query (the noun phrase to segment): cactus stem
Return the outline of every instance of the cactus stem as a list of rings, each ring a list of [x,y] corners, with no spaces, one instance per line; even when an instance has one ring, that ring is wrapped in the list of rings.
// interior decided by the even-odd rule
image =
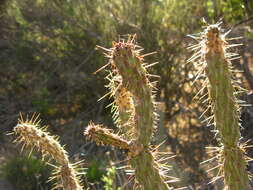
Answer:
[[[242,104],[243,102],[237,99],[235,95],[238,94],[236,80],[232,79],[232,73],[231,71],[233,68],[230,61],[239,58],[237,54],[226,52],[232,47],[236,47],[243,44],[228,44],[225,38],[228,33],[222,34],[219,26],[222,22],[212,25],[208,25],[202,34],[198,45],[190,47],[195,51],[197,51],[187,62],[195,62],[200,68],[199,74],[203,72],[206,76],[205,85],[207,88],[209,97],[202,103],[208,102],[210,107],[209,108],[213,115],[208,117],[201,122],[207,122],[207,125],[214,124],[215,128],[213,131],[217,139],[222,146],[211,151],[216,151],[220,164],[206,171],[211,171],[220,168],[221,174],[218,171],[217,178],[224,177],[224,181],[225,189],[232,190],[246,190],[250,189],[248,176],[246,168],[247,163],[247,159],[244,155],[244,145],[240,145],[239,142],[241,136],[240,131],[240,118],[239,120],[240,109],[238,104]],[[203,93],[199,92],[198,95]],[[201,48],[197,48],[199,45]]]
[[[154,100],[157,81],[149,82],[150,78],[161,78],[157,75],[149,74],[146,69],[151,67],[157,64],[157,62],[149,64],[150,63],[144,63],[144,57],[157,53],[155,52],[140,55],[140,53],[143,49],[135,44],[135,36],[129,36],[128,41],[122,40],[118,42],[113,42],[113,47],[109,49],[105,48],[99,48],[111,54],[105,57],[113,57],[108,61],[111,65],[112,73],[109,73],[106,78],[110,81],[107,87],[110,91],[110,97],[113,96],[115,104],[112,104],[113,116],[115,124],[120,127],[125,126],[122,136],[127,139],[132,139],[125,146],[129,151],[130,162],[135,171],[135,175],[138,181],[144,189],[151,190],[155,189],[164,190],[169,188],[164,179],[168,177],[167,174],[168,168],[157,162],[155,155],[149,150],[149,145],[153,130],[156,124],[158,115],[156,113],[157,104]],[[121,148],[123,143],[118,143],[123,141],[122,137],[117,137],[107,131],[94,130],[93,126],[93,131],[96,135],[89,134],[97,143],[110,144]],[[159,159],[160,161],[164,161],[164,159]],[[86,130],[88,135],[90,132]]]
[[[61,167],[55,166],[53,167],[57,168],[61,168],[59,173],[62,174],[61,182],[57,181],[55,187],[56,188],[61,187],[65,190],[80,190],[82,189],[80,185],[78,177],[76,172],[70,163],[68,158],[67,153],[58,141],[58,137],[50,135],[46,130],[46,127],[39,127],[41,120],[38,119],[40,115],[33,114],[32,118],[24,120],[21,114],[17,125],[14,129],[14,134],[18,136],[15,141],[15,142],[19,143],[23,143],[22,149],[25,147],[31,147],[31,149],[36,148],[42,153],[42,161],[47,156],[49,156],[49,159],[54,159]],[[57,174],[56,176],[51,177],[52,179],[59,178]]]
[[[117,147],[121,149],[131,150],[130,149],[130,143],[120,137],[119,136],[112,133],[111,130],[105,128],[100,125],[96,125],[92,122],[90,122],[88,126],[84,132],[84,135],[87,136],[96,142],[96,144],[100,145],[109,145]]]

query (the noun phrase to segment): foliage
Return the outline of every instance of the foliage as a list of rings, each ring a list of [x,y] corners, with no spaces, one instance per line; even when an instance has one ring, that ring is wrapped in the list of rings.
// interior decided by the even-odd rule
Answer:
[[[100,181],[105,174],[105,170],[103,170],[101,165],[102,163],[98,161],[93,161],[89,167],[88,168],[86,174],[86,178],[87,178],[89,182],[95,182]]]
[[[17,158],[17,156],[9,158],[1,167],[1,175],[8,179],[11,183],[17,187],[22,190],[45,190],[50,189],[51,185],[48,181],[48,177],[50,176],[50,169],[48,166],[35,156],[26,156],[28,155],[22,156],[20,154]]]
[[[231,22],[236,22],[237,20],[241,20],[245,18],[246,17],[246,13],[244,1],[242,0],[232,0],[228,1],[220,0],[212,1],[214,0],[209,0],[207,1],[206,2],[208,15],[212,22],[214,22],[221,18],[222,17],[224,17],[225,20]]]
[[[116,172],[116,168],[114,167],[110,167],[112,168],[108,168],[107,171],[106,175],[103,175],[102,180],[105,184],[104,186],[105,190],[115,190],[116,188],[115,189],[115,184],[114,180],[115,182]],[[117,189],[118,190],[122,189],[121,188],[117,188]]]

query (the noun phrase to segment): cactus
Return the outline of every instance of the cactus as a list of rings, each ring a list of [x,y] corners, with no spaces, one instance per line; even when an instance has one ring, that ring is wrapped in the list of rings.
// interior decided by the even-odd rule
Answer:
[[[113,134],[108,130],[100,128],[101,126],[90,125],[86,130],[85,134],[92,138],[96,142],[100,144],[107,144],[128,150],[129,154],[128,155],[131,165],[135,170],[135,175],[137,180],[144,189],[149,190],[159,189],[160,190],[166,190],[170,188],[165,181],[166,176],[165,171],[160,170],[160,166],[150,148],[150,142],[156,122],[156,104],[154,101],[154,82],[150,82],[149,77],[155,77],[147,72],[146,68],[156,64],[144,64],[144,57],[151,54],[141,55],[140,54],[141,49],[138,50],[135,41],[135,36],[130,36],[126,42],[123,40],[113,44],[113,48],[109,49],[100,47],[108,53],[106,56],[110,58],[109,64],[101,68],[104,68],[110,65],[111,71],[106,78],[110,80],[108,87],[110,91],[107,95],[113,96],[115,100],[113,106],[115,124],[124,129],[121,132],[125,133],[119,137]]]
[[[246,168],[247,160],[244,154],[244,146],[239,143],[241,137],[240,133],[239,112],[239,106],[237,103],[236,92],[235,90],[237,87],[232,79],[232,66],[230,60],[238,55],[228,52],[229,48],[236,45],[229,45],[226,39],[226,35],[229,33],[221,34],[220,23],[208,25],[204,31],[202,32],[200,37],[192,37],[196,39],[200,39],[198,44],[190,47],[197,52],[188,60],[198,66],[200,66],[197,78],[201,76],[206,76],[205,85],[207,85],[209,106],[208,107],[214,115],[207,119],[210,123],[213,119],[217,139],[221,146],[215,150],[221,155],[215,156],[219,158],[221,167],[216,178],[223,177],[224,181],[225,189],[234,190],[246,190],[250,189],[249,184],[249,180]],[[201,97],[207,96],[205,95]]]
[[[112,103],[113,120],[119,131],[117,135],[111,130],[106,128],[102,125],[96,125],[91,121],[83,134],[88,137],[100,145],[109,145],[126,150],[129,163],[134,170],[136,179],[143,189],[148,190],[165,190],[170,189],[167,179],[173,178],[170,182],[176,179],[167,175],[169,168],[161,165],[159,156],[158,147],[151,149],[150,142],[156,125],[157,117],[156,111],[157,103],[154,101],[155,97],[155,87],[156,81],[151,82],[150,77],[159,77],[148,73],[146,69],[158,63],[144,64],[144,57],[154,53],[141,55],[142,48],[135,43],[135,36],[129,36],[126,42],[123,39],[113,43],[113,47],[109,49],[97,46],[107,52],[105,54],[109,59],[109,63],[104,66],[97,71],[110,67],[106,78],[109,82],[107,86],[110,92],[101,98],[108,96],[114,99]],[[208,25],[199,37],[191,36],[199,41],[199,43],[190,47],[195,53],[188,61],[193,63],[200,69],[197,73],[196,80],[200,77],[205,76],[204,84],[207,89],[208,93],[203,95],[200,99],[204,98],[208,95],[208,108],[203,114],[209,111],[214,114],[206,119],[209,125],[213,120],[215,135],[219,143],[220,147],[213,147],[215,153],[217,153],[214,158],[218,158],[219,163],[217,167],[211,169],[219,168],[218,175],[211,181],[214,181],[220,178],[224,178],[224,185],[226,190],[250,190],[249,179],[246,168],[248,159],[244,154],[246,146],[245,144],[240,144],[240,122],[239,115],[240,109],[236,95],[241,88],[235,85],[232,74],[232,69],[231,60],[235,58],[236,54],[228,52],[228,48],[236,45],[229,45],[225,38],[228,33],[222,34],[220,31],[220,23],[212,25]],[[82,190],[78,176],[76,164],[70,164],[67,153],[58,141],[57,137],[51,135],[47,132],[45,127],[40,127],[40,122],[35,115],[29,120],[24,121],[21,115],[17,125],[14,129],[14,133],[18,136],[15,142],[24,144],[22,148],[27,147],[35,148],[42,153],[42,158],[49,157],[55,160],[57,167],[51,179],[58,179],[55,188],[62,188],[65,190]],[[202,88],[197,95],[203,93],[205,88]]]
[[[58,137],[52,136],[47,132],[45,127],[40,128],[40,120],[38,120],[38,116],[33,115],[33,117],[29,120],[27,119],[24,121],[21,114],[21,116],[17,125],[14,129],[14,134],[17,135],[15,142],[19,143],[23,143],[22,149],[25,147],[37,148],[42,154],[43,160],[47,155],[52,159],[54,159],[59,166],[55,166],[56,170],[52,179],[57,178],[58,180],[56,183],[55,188],[62,188],[65,190],[80,190],[82,189],[75,169],[71,163],[70,163],[68,158],[67,153],[58,141]]]

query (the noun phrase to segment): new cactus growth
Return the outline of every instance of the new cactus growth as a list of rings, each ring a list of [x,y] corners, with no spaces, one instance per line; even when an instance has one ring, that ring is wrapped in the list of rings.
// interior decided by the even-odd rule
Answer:
[[[152,83],[149,78],[155,76],[149,74],[146,69],[146,68],[155,64],[144,64],[144,57],[151,54],[141,55],[140,54],[141,49],[138,50],[135,41],[135,36],[130,36],[127,41],[121,41],[113,43],[113,47],[111,49],[101,48],[109,53],[105,56],[110,57],[109,64],[102,68],[110,65],[111,71],[107,77],[110,81],[108,87],[110,92],[107,94],[113,96],[115,100],[113,106],[115,107],[114,118],[116,118],[116,125],[123,126],[127,126],[131,132],[126,132],[127,135],[121,135],[127,139],[125,140],[132,139],[124,144],[121,138],[116,137],[107,130],[102,135],[101,130],[88,130],[92,128],[89,126],[85,133],[90,136],[95,141],[104,144],[110,144],[122,148],[127,148],[129,150],[129,154],[128,154],[131,166],[135,169],[135,175],[137,180],[145,190],[155,190],[153,189],[166,190],[169,188],[164,179],[169,176],[166,176],[165,171],[160,170],[160,166],[155,160],[154,155],[151,151],[149,145],[155,125],[156,119],[156,104],[154,101],[154,88]],[[106,133],[107,137],[104,136]]]
[[[244,154],[243,146],[238,143],[241,137],[240,133],[239,112],[239,107],[237,99],[235,96],[235,92],[236,86],[234,86],[232,78],[232,67],[230,59],[237,55],[228,52],[228,48],[236,45],[229,45],[226,39],[226,34],[221,34],[219,25],[222,23],[212,25],[208,25],[204,31],[201,34],[200,38],[196,37],[193,38],[200,39],[199,44],[192,46],[192,49],[196,50],[196,53],[189,59],[201,67],[200,68],[197,78],[203,75],[207,77],[205,81],[208,91],[209,103],[209,107],[214,115],[208,118],[209,122],[213,119],[217,138],[221,146],[217,149],[219,154],[221,168],[218,174],[219,175],[224,178],[225,189],[234,190],[246,190],[250,189],[249,184],[249,180],[246,167],[247,162]]]
[[[121,133],[124,137],[125,139],[129,140],[133,139],[136,132],[134,121],[135,109],[132,95],[122,84],[122,77],[119,75],[115,75],[115,77],[111,71],[105,79],[109,80],[109,84],[106,86],[109,90],[110,97],[114,98],[112,105],[113,118],[114,122],[121,131]]]
[[[38,116],[34,118],[35,114],[30,120],[23,120],[22,116],[21,116],[17,125],[14,129],[14,134],[18,136],[16,140],[17,143],[22,143],[23,147],[29,147],[33,149],[38,149],[38,151],[42,153],[43,159],[47,156],[51,159],[53,159],[57,162],[56,171],[52,179],[56,178],[59,180],[56,182],[55,189],[60,187],[66,190],[80,190],[82,189],[80,185],[79,179],[78,179],[76,170],[73,168],[72,164],[70,164],[67,153],[58,141],[57,137],[51,135],[47,132],[45,127],[40,127],[40,120],[38,120]]]

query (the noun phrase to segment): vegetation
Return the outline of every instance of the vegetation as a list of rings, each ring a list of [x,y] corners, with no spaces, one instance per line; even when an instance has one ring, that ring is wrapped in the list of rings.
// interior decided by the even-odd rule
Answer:
[[[192,62],[200,57],[200,60],[196,62],[196,65],[200,66],[198,73],[197,78],[204,74],[208,78],[204,82],[208,89],[208,93],[203,95],[202,99],[206,100],[205,96],[209,102],[208,108],[205,112],[210,110],[213,115],[206,119],[209,125],[213,121],[215,135],[219,141],[220,147],[214,147],[212,148],[219,153],[213,158],[219,158],[220,169],[214,181],[220,177],[224,178],[225,189],[235,190],[244,189],[250,189],[249,184],[249,178],[246,169],[247,162],[244,156],[244,145],[240,145],[239,140],[241,137],[240,130],[238,101],[236,97],[236,93],[241,91],[235,91],[235,89],[241,90],[241,87],[235,84],[236,79],[232,80],[233,75],[232,74],[234,71],[230,61],[232,59],[237,58],[238,54],[234,53],[228,52],[229,48],[239,44],[229,44],[226,40],[226,34],[221,34],[219,25],[222,23],[216,23],[218,24],[208,26],[202,34],[199,44],[192,46],[192,49],[198,50],[190,59]],[[201,94],[204,91],[200,91]]]
[[[224,147],[223,135],[220,131],[216,139],[210,131],[215,126],[202,122],[199,118],[206,109],[205,105],[201,104],[193,98],[201,89],[200,87],[203,82],[203,75],[196,81],[194,76],[198,69],[186,61],[191,55],[187,48],[193,42],[185,35],[200,32],[203,25],[202,17],[210,23],[215,23],[222,18],[225,31],[220,31],[223,35],[231,27],[231,31],[226,37],[242,36],[242,39],[234,39],[228,43],[243,43],[248,45],[237,48],[232,48],[231,52],[238,52],[243,57],[231,62],[233,67],[245,73],[235,73],[236,82],[241,84],[246,89],[253,90],[253,81],[251,73],[252,26],[253,6],[251,1],[243,0],[192,0],[190,4],[188,0],[177,1],[173,0],[128,0],[95,0],[91,1],[83,0],[54,0],[50,1],[42,0],[11,0],[0,2],[1,17],[0,24],[0,54],[1,58],[0,83],[0,119],[1,123],[0,144],[0,161],[8,164],[8,159],[17,155],[17,147],[12,145],[12,137],[4,135],[13,130],[20,112],[28,114],[35,112],[41,113],[42,120],[49,124],[48,131],[61,137],[61,144],[66,144],[65,148],[69,154],[69,162],[74,163],[84,159],[82,167],[86,168],[86,174],[81,176],[85,187],[92,189],[104,189],[102,179],[107,167],[111,168],[116,164],[116,175],[113,179],[113,188],[122,186],[126,189],[138,188],[134,184],[132,169],[124,168],[126,156],[128,142],[135,138],[146,148],[153,151],[153,146],[162,143],[158,150],[162,152],[171,152],[178,156],[165,163],[173,167],[167,176],[176,176],[169,181],[180,178],[180,182],[169,184],[178,187],[183,187],[195,189],[214,188],[222,189],[220,174],[217,165],[219,158],[205,166],[199,164],[214,155],[203,148],[207,146],[218,147]],[[112,79],[115,75],[114,71],[103,70],[92,75],[97,69],[102,67],[105,62],[103,57],[96,46],[111,47],[114,40],[113,47],[123,39],[127,39],[127,34],[136,34],[136,49],[140,46],[145,48],[144,52],[158,52],[152,56],[145,57],[145,63],[153,63],[159,60],[159,64],[149,68],[149,73],[160,76],[156,85],[157,90],[156,95],[151,101],[160,103],[149,107],[152,113],[156,111],[160,118],[154,134],[152,126],[144,133],[141,123],[135,126],[136,119],[132,116],[139,114],[138,109],[147,110],[141,107],[135,108],[135,94],[124,86],[116,91],[112,99],[104,98],[97,102],[106,92],[106,88],[111,90],[119,85],[119,81],[107,84],[104,78],[107,73],[107,79]],[[126,142],[126,147],[120,150],[108,146],[98,147],[89,140],[83,139],[84,126],[88,126],[90,120],[111,127],[105,133],[114,131],[118,132],[118,137]],[[250,127],[252,123],[252,107],[241,108],[241,118],[238,113],[234,121],[242,120],[242,128],[235,126],[236,131],[232,145],[236,149],[253,136]],[[103,109],[114,102],[118,109],[112,108],[119,116],[110,117],[110,109]],[[253,102],[250,94],[238,94],[237,97],[249,103]],[[140,122],[148,122],[149,127],[156,119],[149,116],[150,120],[140,120]],[[207,111],[203,116],[214,114],[215,118],[215,109]],[[248,156],[252,156],[252,151],[248,147],[245,151]],[[98,165],[94,170],[94,154]],[[216,175],[217,183],[209,183]],[[222,130],[218,125],[213,130]],[[222,92],[220,98],[226,98]],[[135,163],[130,162],[134,169]],[[250,139],[247,144],[253,144]],[[20,187],[17,180],[16,186]],[[206,172],[213,168],[212,172]],[[6,170],[1,169],[2,174]],[[250,164],[247,169],[251,170]]]
[[[17,125],[14,129],[14,133],[17,137],[16,142],[18,143],[22,143],[24,147],[30,147],[38,149],[42,154],[42,160],[47,156],[49,156],[56,161],[57,165],[54,166],[56,171],[55,170],[54,175],[51,179],[56,179],[58,180],[55,185],[55,188],[62,188],[65,190],[80,190],[82,189],[75,169],[69,161],[66,151],[62,147],[57,140],[57,137],[51,136],[47,131],[46,133],[45,127],[40,129],[40,123],[37,116],[33,115],[33,117],[29,120],[23,120],[22,115]]]
[[[115,186],[114,181],[116,173],[116,168],[114,167],[110,168],[108,168],[107,174],[103,176],[102,180],[105,184],[104,186],[105,190],[113,190],[117,188]],[[120,190],[120,188],[116,189],[118,190]]]
[[[13,157],[11,158],[2,165],[1,164],[2,177],[7,178],[11,183],[15,184],[16,188],[20,189],[21,190],[26,190],[41,189],[49,190],[52,184],[47,182],[51,171],[49,167],[34,155],[26,156],[22,157],[20,154],[19,157]]]
[[[159,172],[160,166],[155,160],[154,155],[151,151],[149,146],[153,131],[156,124],[156,115],[155,111],[157,106],[154,100],[154,96],[152,92],[155,88],[154,82],[150,82],[150,77],[155,76],[149,74],[146,69],[155,64],[148,64],[144,63],[144,57],[150,54],[141,55],[142,48],[136,48],[135,37],[130,36],[125,43],[123,39],[113,45],[112,49],[101,48],[109,53],[105,55],[110,58],[109,63],[111,70],[108,76],[111,85],[109,95],[113,97],[116,95],[115,102],[112,106],[114,111],[114,118],[119,128],[124,127],[128,127],[128,129],[123,130],[125,137],[128,133],[128,142],[120,137],[115,135],[101,126],[95,126],[92,122],[85,132],[92,139],[99,144],[107,144],[121,148],[129,151],[129,157],[131,165],[135,170],[135,175],[137,180],[144,189],[158,189],[165,190],[170,188],[165,181],[166,175],[168,168],[164,167],[165,168]]]

